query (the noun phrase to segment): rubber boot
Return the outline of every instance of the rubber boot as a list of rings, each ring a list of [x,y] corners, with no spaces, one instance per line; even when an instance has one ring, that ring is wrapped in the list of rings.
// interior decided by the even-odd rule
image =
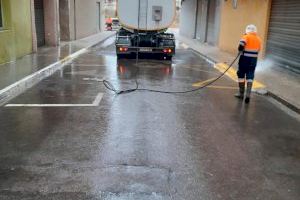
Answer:
[[[245,82],[240,82],[238,83],[239,87],[239,93],[235,94],[235,97],[241,99],[245,98],[244,97],[245,87]]]
[[[245,102],[247,104],[250,102],[251,92],[253,84],[253,82],[247,82],[247,88]]]

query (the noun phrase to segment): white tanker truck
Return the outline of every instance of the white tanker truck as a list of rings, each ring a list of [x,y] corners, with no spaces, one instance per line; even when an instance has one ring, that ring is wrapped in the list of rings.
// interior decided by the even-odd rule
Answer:
[[[117,0],[117,11],[121,27],[123,27],[117,32],[116,39],[116,51],[118,58],[127,55],[139,53],[158,54],[167,59],[172,59],[172,57],[175,53],[175,39],[174,34],[166,33],[167,29],[171,26],[176,16],[176,4],[175,0]]]

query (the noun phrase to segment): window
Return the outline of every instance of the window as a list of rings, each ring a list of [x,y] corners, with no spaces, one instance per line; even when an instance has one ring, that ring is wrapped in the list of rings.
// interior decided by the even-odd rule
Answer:
[[[0,1],[0,31],[3,27],[2,14],[2,7],[1,2],[2,4],[1,0]]]
[[[123,36],[122,37],[118,37],[117,42],[119,44],[126,45],[130,45],[131,43],[129,39],[129,37]]]

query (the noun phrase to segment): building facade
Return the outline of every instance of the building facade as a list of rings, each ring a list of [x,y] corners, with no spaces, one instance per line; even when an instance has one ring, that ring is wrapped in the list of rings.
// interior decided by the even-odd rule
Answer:
[[[237,1],[237,4],[234,4],[234,1],[228,1],[223,2],[221,7],[220,24],[219,42],[218,44],[221,49],[232,53],[236,52],[237,46],[238,41],[242,35],[245,31],[245,27],[249,24],[254,24],[258,27],[259,35],[264,43],[263,48],[263,54],[265,51],[265,49],[268,31],[269,16],[270,10],[271,0],[241,0]]]
[[[105,17],[108,18],[113,18],[117,17],[117,13],[116,8],[117,1],[115,0],[106,0],[104,1],[105,5]]]
[[[60,0],[60,8],[59,13],[61,24],[60,23],[61,33],[61,40],[66,41],[80,39],[99,32],[104,31],[105,27],[105,13],[104,0]]]
[[[181,10],[180,29],[180,33],[190,38],[198,39],[200,41],[204,43],[208,43],[213,45],[217,45],[219,38],[220,18],[221,0],[183,0]]]
[[[35,20],[37,42],[37,46],[50,45],[57,45],[61,41],[68,41],[80,39],[99,32],[104,31],[105,25],[105,19],[104,0],[51,0],[53,1],[45,0],[34,0]]]
[[[45,46],[55,46],[59,45],[61,41],[70,41],[80,39],[97,33],[105,30],[105,19],[104,0],[22,0],[0,0],[0,64],[16,60],[18,58],[36,51],[38,47]]]
[[[8,62],[14,60],[18,57],[23,56],[32,52],[32,40],[31,17],[31,4],[30,0],[0,0],[0,7],[1,11],[0,20],[0,63]]]
[[[211,45],[217,46],[222,50],[233,53],[237,52],[237,45],[240,38],[248,24],[254,24],[258,27],[259,35],[263,41],[262,57],[271,59],[281,66],[288,68],[296,72],[300,72],[300,46],[298,41],[300,40],[300,1],[296,0],[183,0],[182,5],[181,14],[180,33],[188,38],[192,38]]]

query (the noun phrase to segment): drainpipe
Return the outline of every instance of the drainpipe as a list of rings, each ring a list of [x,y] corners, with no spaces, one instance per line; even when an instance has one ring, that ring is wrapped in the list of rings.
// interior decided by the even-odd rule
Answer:
[[[238,4],[238,0],[234,0],[232,1],[233,5],[233,8],[236,9],[237,9]]]
[[[35,53],[37,52],[37,35],[36,30],[35,17],[35,13],[34,0],[32,0],[30,1],[31,7],[31,24],[32,40],[32,52]]]
[[[76,11],[76,0],[74,0],[74,38],[75,36],[74,40],[77,40],[77,26]]]
[[[198,21],[198,17],[199,11],[198,10],[199,0],[196,0],[196,8],[195,13],[196,13],[195,17],[196,15],[195,19],[194,30],[194,34],[193,39],[197,39],[197,35]],[[183,2],[185,0],[181,1]]]

